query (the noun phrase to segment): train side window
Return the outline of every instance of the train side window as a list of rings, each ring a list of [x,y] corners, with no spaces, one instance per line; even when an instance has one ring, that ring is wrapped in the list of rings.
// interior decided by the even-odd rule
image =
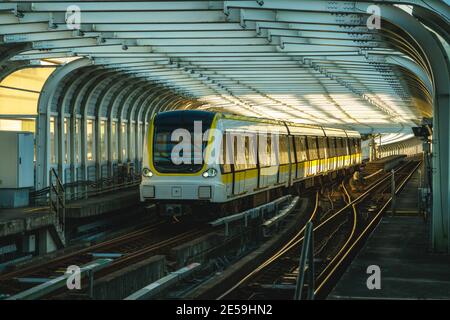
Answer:
[[[295,163],[299,161],[297,160],[296,159],[296,154],[294,144],[294,136],[288,136],[289,138],[289,143],[290,157],[290,161],[291,163]]]
[[[321,159],[326,158],[330,158],[329,149],[328,151],[328,146],[327,137],[319,137],[320,149],[322,153],[321,153],[320,157]]]
[[[306,136],[302,136],[304,137],[300,137],[300,140],[302,148],[302,157],[303,161],[307,161],[309,158],[307,141],[306,140]]]
[[[336,146],[336,156],[341,156],[343,155],[342,148],[342,138],[336,138],[335,142]]]
[[[306,137],[302,136],[304,137],[300,137],[300,149],[301,161],[307,161],[308,159],[308,145],[306,143]]]
[[[316,159],[320,159],[321,157],[321,153],[322,153],[320,149],[321,149],[321,138],[317,137],[315,138],[317,151],[316,152],[317,154]]]
[[[356,153],[360,153],[361,152],[360,147],[360,140],[362,139],[357,138],[353,140],[355,140],[355,147]]]
[[[326,137],[322,140],[324,140],[324,142],[326,153],[326,158],[330,158],[334,157],[335,153],[334,143],[333,142],[332,143],[333,139],[332,137]]]
[[[344,153],[343,142],[343,138],[338,137],[337,139],[336,137],[336,144],[337,156],[342,156],[346,153]]]
[[[280,164],[280,140],[282,136],[278,135],[269,135],[267,145],[269,150],[268,152],[268,156],[270,160],[269,163],[270,166],[276,166]]]
[[[243,133],[240,133],[236,135],[233,135],[234,155],[234,163],[235,171],[238,171],[245,170],[247,166],[246,165],[246,158],[245,141],[245,137],[241,134]],[[242,151],[240,148],[244,148]]]
[[[272,165],[273,158],[272,153],[272,139],[269,135],[267,138],[267,143],[266,145],[267,149],[266,156],[267,161],[267,165],[270,166]]]
[[[304,136],[295,136],[295,140],[297,157],[297,162],[302,162],[307,160],[307,154],[306,137]]]
[[[233,156],[234,170],[237,171],[241,170],[242,169],[241,166],[242,163],[241,159],[238,158],[238,149],[237,151],[238,145],[238,141],[237,143],[238,138],[236,135],[232,134],[233,152]]]
[[[300,162],[302,161],[301,154],[301,149],[300,136],[294,136],[294,140],[296,155],[296,162]]]
[[[307,139],[307,144],[309,155],[309,160],[314,160],[318,159],[317,142],[317,141],[316,137],[310,136],[308,136]]]
[[[328,156],[329,158],[336,157],[336,141],[334,137],[329,137],[328,140],[328,149],[329,151]]]
[[[326,145],[326,137],[318,137],[319,153],[319,157],[320,159],[324,159],[327,158]]]
[[[355,147],[354,140],[355,139],[351,138],[349,140],[350,154],[352,155],[356,153],[355,151]]]
[[[228,147],[227,138],[227,134],[225,133],[223,134],[222,143],[222,152],[221,167],[222,173],[230,173],[231,171],[231,163],[232,161],[231,150],[227,149]]]
[[[338,138],[338,143],[340,150],[340,154],[338,155],[343,156],[346,154],[345,151],[345,147],[344,140],[346,139],[342,138]]]
[[[256,135],[250,134],[252,135],[246,135],[245,138],[245,150],[247,169],[252,169],[256,168],[257,163],[256,162],[256,142],[255,144],[256,139]]]
[[[265,134],[258,134],[258,159],[260,166],[261,167],[265,167],[270,166],[270,155],[271,147],[270,142],[271,144],[270,138]]]
[[[279,163],[282,164],[288,164],[289,162],[288,147],[288,143],[287,136],[283,135],[280,135],[279,138]]]
[[[342,140],[343,150],[342,148],[343,155],[348,155],[348,138],[342,138]]]

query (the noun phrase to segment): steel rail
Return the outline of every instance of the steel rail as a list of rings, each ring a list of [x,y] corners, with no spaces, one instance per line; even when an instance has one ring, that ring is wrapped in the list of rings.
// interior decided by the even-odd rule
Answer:
[[[110,246],[118,244],[124,241],[130,241],[155,230],[159,228],[156,228],[165,222],[158,222],[156,223],[142,228],[125,235],[120,236],[82,249],[65,255],[60,256],[56,258],[38,265],[33,265],[25,268],[0,275],[0,281],[4,281],[19,277],[24,275],[28,273],[35,272],[40,269],[50,268],[51,265],[57,264],[75,257],[90,253],[95,250],[106,248]]]
[[[289,251],[301,242],[304,238],[303,232],[304,234],[305,227],[303,227],[294,237],[275,254],[254,270],[243,278],[235,285],[217,298],[219,301],[225,297],[235,290],[250,278],[260,272],[269,265],[278,259]],[[367,198],[371,193],[374,190],[385,182],[390,178],[390,174],[386,174],[386,175],[375,182],[363,193],[355,199],[347,204],[342,208],[315,227],[313,231],[315,232],[323,227],[327,224],[333,219],[350,209],[355,207],[359,203]],[[398,172],[406,168],[411,162],[408,162],[396,170],[395,172]],[[314,213],[318,210],[316,206]],[[314,217],[312,215],[310,219],[311,221]],[[316,199],[316,204],[318,203],[318,199]]]
[[[317,295],[327,282],[334,274],[342,264],[355,247],[367,233],[371,230],[374,225],[379,219],[391,202],[393,197],[390,197],[384,204],[380,210],[375,215],[371,220],[369,224],[359,233],[359,235],[336,264],[335,264],[333,268],[324,279],[320,283],[313,294]],[[400,192],[421,164],[421,160],[410,172],[403,180],[398,187],[395,192],[396,194]],[[330,263],[327,267],[332,264]],[[322,271],[321,275],[324,273]]]
[[[272,262],[276,260],[283,253],[280,253],[294,241],[298,237],[303,234],[306,229],[306,223],[300,231],[295,234],[290,241],[283,246],[278,252],[278,253],[274,255],[269,259],[262,264],[257,268],[243,278],[236,284],[231,288],[216,299],[220,300],[236,289],[241,285],[248,279],[259,272]],[[310,217],[307,222],[311,222],[315,217],[319,207],[319,192],[316,192],[316,200],[314,209]]]

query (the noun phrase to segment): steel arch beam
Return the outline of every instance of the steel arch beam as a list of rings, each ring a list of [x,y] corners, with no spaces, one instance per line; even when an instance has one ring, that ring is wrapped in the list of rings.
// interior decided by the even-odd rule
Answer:
[[[50,138],[49,134],[50,120],[50,102],[54,96],[55,90],[63,79],[75,70],[91,65],[91,61],[88,59],[78,59],[59,68],[52,73],[44,85],[38,100],[38,115],[36,127],[36,152],[37,156],[36,173],[36,190],[39,190],[48,186],[49,182],[48,180],[50,167]]]
[[[433,130],[434,134],[433,141],[433,205],[432,228],[432,244],[434,249],[439,252],[450,252],[450,238],[449,234],[450,228],[450,189],[449,178],[450,142],[448,138],[450,135],[450,115],[449,110],[450,102],[449,98],[450,92],[450,68],[448,58],[444,49],[438,40],[416,20],[411,16],[397,8],[391,7],[384,7],[381,11],[382,17],[399,26],[409,34],[417,43],[428,60],[426,61],[432,76],[432,81],[434,86],[433,121]]]

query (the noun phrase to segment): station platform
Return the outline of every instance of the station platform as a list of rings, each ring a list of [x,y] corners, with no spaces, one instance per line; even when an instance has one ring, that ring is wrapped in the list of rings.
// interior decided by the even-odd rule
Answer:
[[[96,196],[86,199],[72,201],[66,204],[66,218],[74,219],[90,217],[104,214],[109,212],[126,209],[135,206],[139,203],[139,187],[137,186],[101,195]]]
[[[425,221],[423,216],[418,213],[417,191],[420,175],[417,170],[398,197],[394,216],[391,211],[387,211],[359,253],[352,262],[329,295],[327,299],[450,299],[450,255],[435,254],[430,251],[429,240],[430,221]],[[380,270],[380,280],[381,288],[370,290],[367,285],[367,280],[374,272],[366,270],[372,265],[378,266]]]
[[[380,170],[387,172],[394,168],[395,167],[402,161],[406,158],[406,155],[391,155],[393,156],[389,156],[374,160],[367,163],[364,170],[367,174],[371,174],[376,172]]]
[[[8,236],[31,231],[53,225],[54,221],[54,217],[49,211],[47,207],[25,207],[27,208],[0,209],[0,238]]]
[[[421,217],[413,216],[384,217],[362,250],[351,264],[327,299],[450,299],[450,256],[430,253],[428,249],[428,227]],[[366,269],[372,265],[380,266],[381,282],[381,288],[369,290],[366,283],[369,276]]]
[[[396,200],[396,206],[395,215],[420,215],[421,211],[419,197],[420,197],[418,189],[420,185],[421,175],[417,170],[405,186],[400,195]],[[419,170],[423,171],[423,165]],[[388,213],[392,213],[389,209]]]
[[[72,201],[66,203],[66,219],[78,219],[97,216],[111,212],[121,210],[125,210],[139,204],[139,191],[138,187],[132,187],[126,189],[95,196],[90,198]],[[25,208],[4,209],[0,209],[0,238],[17,234],[28,232],[53,225],[55,221],[53,215],[49,212],[48,207],[23,207]]]

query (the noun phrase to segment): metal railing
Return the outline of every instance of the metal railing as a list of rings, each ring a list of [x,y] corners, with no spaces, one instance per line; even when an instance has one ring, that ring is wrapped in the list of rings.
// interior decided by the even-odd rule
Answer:
[[[308,277],[308,283],[307,294],[306,299],[310,300],[314,300],[314,279],[315,275],[314,266],[314,255],[313,228],[313,224],[310,220],[306,226],[305,234],[301,253],[299,263],[299,267],[297,280],[295,292],[294,296],[294,300],[302,300],[303,296],[306,274]]]
[[[57,224],[59,228],[58,231],[64,234],[65,226],[65,189],[55,169],[51,167],[49,177],[49,196],[48,200],[50,212],[53,213],[56,218]]]
[[[141,181],[141,175],[132,173],[125,175],[115,175],[111,177],[97,180],[78,180],[80,181],[66,183],[61,186],[64,187],[65,201],[71,201],[81,199],[86,199],[90,197],[139,185]],[[49,201],[50,191],[50,186],[45,188],[31,192],[30,197],[31,200],[34,205],[47,205]],[[53,168],[51,171],[57,172]]]
[[[64,184],[67,190],[66,197],[69,200],[86,199],[90,197],[100,195],[106,193],[139,185],[141,181],[141,176],[132,174],[125,177],[121,177],[115,176],[108,178],[103,178],[98,180],[92,181],[78,181],[74,183],[70,183]]]

